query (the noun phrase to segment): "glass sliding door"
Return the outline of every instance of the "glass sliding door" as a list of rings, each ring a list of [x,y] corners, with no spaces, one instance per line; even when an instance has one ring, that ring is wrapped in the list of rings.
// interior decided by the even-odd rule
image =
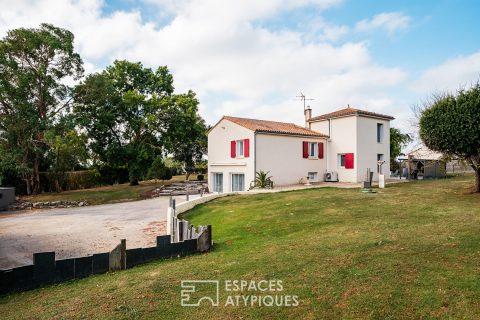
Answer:
[[[232,174],[232,191],[245,191],[245,181],[244,174]]]
[[[213,191],[215,192],[222,193],[223,191],[223,173],[213,173]]]

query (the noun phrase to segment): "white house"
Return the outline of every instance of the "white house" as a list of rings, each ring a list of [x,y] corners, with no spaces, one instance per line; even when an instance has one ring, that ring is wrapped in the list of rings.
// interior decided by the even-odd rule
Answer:
[[[378,180],[377,160],[384,160],[383,172],[388,178],[389,168],[389,122],[393,117],[347,107],[338,111],[312,118],[310,108],[305,109],[305,127],[289,123],[224,116],[208,132],[208,173],[210,190],[216,192],[245,191],[251,187],[255,178],[255,173],[261,170],[269,172],[276,186],[289,185],[307,182],[307,176],[309,182],[322,182],[326,172],[338,174],[338,180],[346,182],[359,182],[364,180],[367,168],[375,172],[374,180]]]

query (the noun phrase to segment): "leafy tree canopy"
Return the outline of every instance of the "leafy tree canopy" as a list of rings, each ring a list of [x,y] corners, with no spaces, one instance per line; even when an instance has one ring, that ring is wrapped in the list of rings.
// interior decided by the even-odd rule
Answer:
[[[39,173],[42,168],[48,167],[45,157],[50,147],[45,138],[45,132],[57,126],[59,121],[68,110],[71,100],[71,88],[65,84],[64,79],[68,78],[79,79],[83,73],[82,61],[80,57],[74,50],[73,42],[74,38],[72,32],[43,23],[39,28],[21,28],[9,31],[6,36],[0,42],[0,152],[8,152],[17,172],[21,174],[27,186],[27,193],[40,193],[40,182]]]
[[[395,170],[399,168],[397,163],[396,158],[402,154],[402,150],[406,145],[412,141],[412,139],[409,134],[403,133],[398,129],[391,127],[390,130],[390,162],[391,170]]]
[[[476,192],[480,192],[480,84],[478,83],[468,90],[461,90],[455,95],[447,95],[436,97],[432,103],[423,110],[420,119],[420,136],[425,145],[430,149],[441,152],[449,156],[466,160],[476,172]]]
[[[130,179],[130,184],[134,185],[145,176],[155,158],[171,153],[179,160],[188,164],[199,154],[198,141],[205,137],[205,126],[202,119],[198,116],[198,102],[193,91],[186,94],[174,94],[173,77],[166,67],[160,67],[156,70],[145,68],[142,64],[125,61],[117,61],[102,72],[89,75],[85,81],[76,87],[76,99],[75,111],[78,122],[86,131],[90,139],[90,147],[102,163],[112,166],[121,166],[127,163]]]

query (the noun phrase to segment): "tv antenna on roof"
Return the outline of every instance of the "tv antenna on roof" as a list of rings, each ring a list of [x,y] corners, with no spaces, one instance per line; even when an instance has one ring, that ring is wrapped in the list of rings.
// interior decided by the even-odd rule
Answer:
[[[301,92],[300,91],[300,95],[296,96],[297,100],[303,101],[304,111],[305,113],[306,107],[306,101],[309,100],[307,101],[316,100],[312,98],[306,98],[306,96]]]

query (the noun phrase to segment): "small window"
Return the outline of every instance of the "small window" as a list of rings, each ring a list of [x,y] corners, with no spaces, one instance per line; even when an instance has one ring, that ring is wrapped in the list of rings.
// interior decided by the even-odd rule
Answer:
[[[317,158],[318,156],[318,144],[316,143],[309,142],[309,157],[312,158]]]
[[[236,156],[239,157],[243,157],[244,155],[244,140],[237,140],[236,143]]]
[[[379,123],[377,123],[377,143],[382,143],[383,141],[383,124]]]
[[[345,154],[338,154],[338,167],[341,168],[345,168]]]
[[[318,172],[308,172],[308,180],[311,181],[318,181]]]

